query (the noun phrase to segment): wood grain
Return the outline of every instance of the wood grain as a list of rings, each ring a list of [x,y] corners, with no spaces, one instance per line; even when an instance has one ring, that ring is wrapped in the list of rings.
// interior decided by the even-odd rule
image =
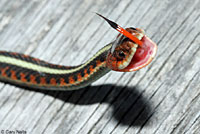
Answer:
[[[13,1],[7,0],[0,0],[0,50],[13,51],[23,53],[54,63],[65,65],[77,65],[84,62],[102,47],[113,40],[118,33],[112,29],[101,19],[92,12],[97,12],[115,21],[124,27],[132,26],[144,29],[149,37],[158,44],[158,52],[156,57],[150,65],[136,72],[129,73],[111,72],[106,75],[91,86],[81,90],[65,92],[32,90],[18,87],[0,82],[0,130],[8,131],[23,130],[28,133],[91,134],[159,134],[186,133],[184,134],[200,133],[200,43],[200,0],[136,0],[109,0],[111,1],[101,0],[96,1],[90,0],[17,0]]]

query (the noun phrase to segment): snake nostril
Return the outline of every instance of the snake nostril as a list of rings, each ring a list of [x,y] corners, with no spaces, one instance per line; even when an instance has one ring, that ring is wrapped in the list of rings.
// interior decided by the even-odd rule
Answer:
[[[136,28],[130,27],[130,29],[134,30],[138,30]]]

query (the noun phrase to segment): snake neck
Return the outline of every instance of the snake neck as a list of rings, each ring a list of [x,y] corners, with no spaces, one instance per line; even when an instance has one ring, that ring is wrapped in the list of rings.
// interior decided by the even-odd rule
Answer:
[[[78,66],[73,66],[75,67],[57,65],[46,62],[26,55],[16,53],[8,52],[3,52],[5,51],[0,52],[0,80],[11,83],[17,85],[28,87],[40,89],[65,90],[73,90],[85,87],[98,79],[111,70],[106,67],[106,58],[107,54],[111,47],[111,43],[98,51],[95,55],[86,62]]]

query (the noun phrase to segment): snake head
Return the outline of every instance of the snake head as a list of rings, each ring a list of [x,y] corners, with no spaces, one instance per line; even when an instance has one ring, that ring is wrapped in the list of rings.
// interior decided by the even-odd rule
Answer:
[[[106,62],[107,67],[111,69],[116,71],[127,72],[135,71],[140,69],[144,67],[150,63],[154,57],[156,53],[157,49],[157,45],[152,41],[145,35],[143,30],[138,28],[126,28],[125,30],[130,33],[135,37],[142,42],[142,45],[138,45],[138,44],[134,42],[130,39],[122,34],[119,34],[116,39],[113,43],[111,48],[107,55]]]
[[[154,57],[156,53],[157,49],[157,45],[152,41],[145,35],[143,30],[138,28],[128,28],[124,29],[114,22],[105,17],[100,14],[96,13],[99,16],[105,20],[110,26],[122,34],[118,35],[116,39],[113,43],[110,52],[109,51],[106,59],[106,63],[107,67],[111,69],[116,71],[129,72],[138,70],[144,67],[150,63]]]

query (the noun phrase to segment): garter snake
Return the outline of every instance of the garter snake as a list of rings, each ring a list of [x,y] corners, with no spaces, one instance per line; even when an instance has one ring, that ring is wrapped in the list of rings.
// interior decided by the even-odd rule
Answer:
[[[64,90],[72,90],[81,88],[87,86],[107,73],[112,70],[117,71],[125,72],[129,72],[137,70],[145,66],[150,63],[156,52],[156,44],[154,43],[145,35],[143,30],[136,28],[127,28],[125,30],[115,23],[102,16],[99,13],[98,15],[104,18],[111,26],[123,34],[118,35],[114,41],[105,46],[101,49],[91,58],[86,62],[80,65],[76,66],[64,66],[52,64],[30,56],[18,53],[2,51],[0,51],[0,80],[6,82],[12,83],[18,85],[41,89]]]

